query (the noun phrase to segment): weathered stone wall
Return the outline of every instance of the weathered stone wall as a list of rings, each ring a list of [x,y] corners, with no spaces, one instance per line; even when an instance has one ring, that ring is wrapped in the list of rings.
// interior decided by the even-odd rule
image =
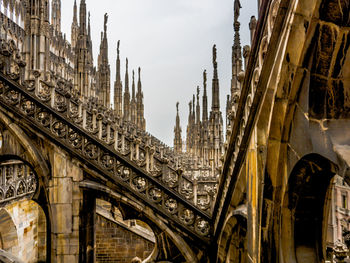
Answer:
[[[37,262],[45,262],[46,256],[46,232],[45,234],[46,224],[45,215],[39,205],[33,201],[25,200],[10,204],[0,211],[0,223],[1,241],[2,248],[17,257],[28,263]],[[38,226],[40,222],[41,227]]]
[[[97,215],[96,224],[96,262],[98,263],[113,262],[130,263],[134,257],[138,257],[144,259],[150,255],[153,249],[154,245],[153,243],[118,225],[108,220],[101,215]]]

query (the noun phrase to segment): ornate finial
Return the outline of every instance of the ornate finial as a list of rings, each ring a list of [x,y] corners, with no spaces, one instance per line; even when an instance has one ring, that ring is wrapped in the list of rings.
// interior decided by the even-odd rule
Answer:
[[[138,76],[140,80],[140,78],[141,68],[139,66],[138,71]]]
[[[179,111],[179,102],[176,103],[177,115]]]
[[[237,21],[239,16],[240,16],[240,9],[241,7],[240,0],[235,0],[234,5],[234,20]]]
[[[128,58],[126,58],[126,71],[128,71]]]
[[[119,56],[120,40],[118,40],[117,45],[117,55]]]
[[[134,83],[134,70],[132,70],[132,77]]]
[[[197,86],[197,102],[199,102],[199,95],[200,91],[199,86]]]
[[[108,31],[107,30],[107,25],[108,17],[107,13],[105,13],[104,18],[104,32]]]

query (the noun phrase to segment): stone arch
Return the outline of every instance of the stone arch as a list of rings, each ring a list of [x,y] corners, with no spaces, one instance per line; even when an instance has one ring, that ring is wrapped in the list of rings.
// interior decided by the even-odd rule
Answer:
[[[218,244],[218,248],[217,263],[243,263],[247,262],[247,240],[246,236],[247,230],[247,213],[245,205],[241,205],[235,210],[229,214],[224,224],[223,230],[221,233]]]
[[[38,149],[33,143],[21,127],[20,127],[13,121],[0,109],[0,121],[1,131],[6,131],[11,139],[16,144],[16,151],[7,151],[4,155],[4,151],[1,151],[0,161],[12,159],[20,160],[30,167],[37,177],[38,181],[37,191],[35,193],[32,200],[38,203],[45,213],[46,225],[46,231],[47,235],[46,240],[46,249],[47,261],[51,261],[51,221],[52,215],[47,189],[48,189],[50,174],[50,170],[45,159]],[[3,140],[6,139],[3,132]]]
[[[12,251],[12,249],[15,249],[18,245],[18,240],[17,229],[12,218],[8,212],[4,209],[0,209],[0,249],[13,253],[18,251]]]
[[[22,259],[26,261],[35,259],[38,263],[46,261],[48,253],[47,248],[49,246],[50,234],[47,230],[49,223],[43,207],[38,201],[32,198],[38,190],[38,183],[37,176],[29,163],[17,156],[9,155],[0,155],[0,179],[1,183],[0,196],[0,207],[11,216],[16,227],[18,235],[18,244],[12,246],[12,250],[7,250],[5,246],[0,246],[0,249],[4,249],[14,256],[21,257],[29,257]],[[6,232],[7,227],[5,224],[4,228]],[[34,244],[35,239],[36,245]],[[1,219],[0,224],[2,224]]]
[[[105,186],[91,181],[85,181],[80,183],[80,186],[86,190],[88,196],[93,196],[93,198],[100,198],[116,205],[121,212],[124,220],[133,219],[138,219],[148,224],[152,229],[155,234],[156,240],[156,244],[154,250],[148,258],[143,261],[146,262],[153,262],[159,260],[159,256],[169,252],[174,253],[177,249],[179,253],[178,258],[179,260],[180,256],[187,262],[195,263],[199,262],[195,253],[183,238],[168,227],[165,222],[158,217],[151,208],[140,203],[138,201],[120,194]],[[163,245],[168,244],[173,244],[172,251],[165,251]]]
[[[281,212],[280,216],[281,224],[279,231],[279,243],[281,244],[280,251],[282,262],[311,262],[309,263],[323,262],[326,257],[326,238],[329,208],[331,197],[331,182],[336,172],[334,164],[329,160],[318,154],[309,154],[300,159],[294,167],[290,175],[281,205]]]

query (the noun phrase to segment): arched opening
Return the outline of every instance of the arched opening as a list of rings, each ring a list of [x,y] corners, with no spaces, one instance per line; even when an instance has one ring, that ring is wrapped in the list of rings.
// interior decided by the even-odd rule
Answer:
[[[111,204],[111,203],[101,199],[96,199],[96,223],[95,227],[96,235],[96,262],[105,262],[107,256],[110,263],[111,262],[131,262],[136,257],[142,260],[146,259],[153,251],[155,242],[155,237],[151,228],[143,221],[133,219],[127,220],[123,220],[122,212],[116,206]]]
[[[331,185],[331,181],[335,174],[335,169],[332,163],[321,156],[315,154],[311,154],[301,159],[295,166],[289,178],[286,192],[284,198],[282,210],[281,245],[282,245],[283,257],[288,262],[311,262],[309,263],[323,262],[326,257],[326,240],[328,220],[328,214],[330,205]]]
[[[10,215],[5,209],[1,209],[0,212],[0,249],[7,251],[13,254],[17,254],[16,248],[18,247],[18,239],[17,230],[15,225]]]
[[[98,235],[96,235],[97,217],[96,210],[98,211],[98,198],[108,202],[101,206],[111,207],[108,213],[114,217],[118,214],[122,216],[124,220],[136,219],[138,220],[130,221],[130,225],[136,224],[137,228],[141,227],[149,233],[151,228],[154,235],[155,241],[149,256],[142,261],[145,262],[198,262],[198,258],[187,242],[177,233],[171,230],[165,221],[157,215],[155,211],[139,202],[119,193],[115,192],[109,188],[95,182],[90,181],[86,181],[79,186],[83,188],[83,198],[82,207],[80,211],[79,246],[79,254],[81,262],[94,262],[99,248],[106,247],[101,243],[99,247]],[[130,242],[135,241],[134,237],[129,236],[127,244],[117,248],[113,248],[113,251],[121,252],[130,251]],[[130,262],[136,254],[128,255]],[[142,249],[141,257],[144,257],[144,249]],[[112,230],[102,232],[110,234]],[[124,256],[122,262],[127,262]],[[105,238],[101,237],[101,241],[105,241]],[[141,236],[145,239],[144,235]],[[117,262],[115,259],[113,262]],[[145,223],[149,226],[148,228]]]
[[[237,208],[233,213],[226,222],[221,235],[218,248],[218,254],[217,263],[247,263],[247,240],[246,236],[247,232],[246,205],[242,205]]]
[[[38,180],[30,165],[26,163],[14,156],[1,155],[0,158],[0,215],[0,247],[5,253],[0,256],[11,259],[11,255],[25,262],[46,262],[47,257],[47,222],[45,213],[41,206],[36,202],[32,200],[38,188]]]
[[[25,262],[31,263],[38,262],[46,262],[46,218],[44,213],[40,206],[36,202],[29,200],[23,200],[21,201],[15,202],[5,205],[0,211],[0,239],[1,237],[0,245],[3,250]]]

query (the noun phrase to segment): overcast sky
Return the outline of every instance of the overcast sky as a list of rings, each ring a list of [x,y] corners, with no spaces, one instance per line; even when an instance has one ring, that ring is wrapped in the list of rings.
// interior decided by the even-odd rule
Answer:
[[[115,76],[116,44],[119,39],[121,43],[120,47],[122,68],[122,79],[124,83],[125,57],[129,58],[129,74],[131,83],[131,69],[136,69],[140,65],[144,97],[146,129],[151,133],[169,145],[173,147],[173,131],[176,113],[176,101],[180,102],[180,117],[182,129],[182,137],[185,138],[188,113],[188,104],[196,90],[196,86],[200,85],[202,95],[202,73],[205,68],[208,73],[209,111],[211,106],[212,50],[213,43],[217,45],[217,56],[220,85],[221,110],[225,119],[226,96],[230,90],[231,68],[231,51],[233,40],[233,0],[97,0],[86,0],[87,10],[91,12],[91,25],[94,55],[94,63],[96,64],[100,41],[100,33],[103,29],[104,14],[109,13],[108,26],[109,60],[111,68],[111,90],[113,91]],[[248,24],[251,16],[257,14],[257,0],[241,0],[242,9],[240,18],[242,47],[250,42]],[[62,0],[62,31],[66,33],[69,41],[73,14],[73,0]],[[80,0],[77,0],[79,18],[79,6]]]

